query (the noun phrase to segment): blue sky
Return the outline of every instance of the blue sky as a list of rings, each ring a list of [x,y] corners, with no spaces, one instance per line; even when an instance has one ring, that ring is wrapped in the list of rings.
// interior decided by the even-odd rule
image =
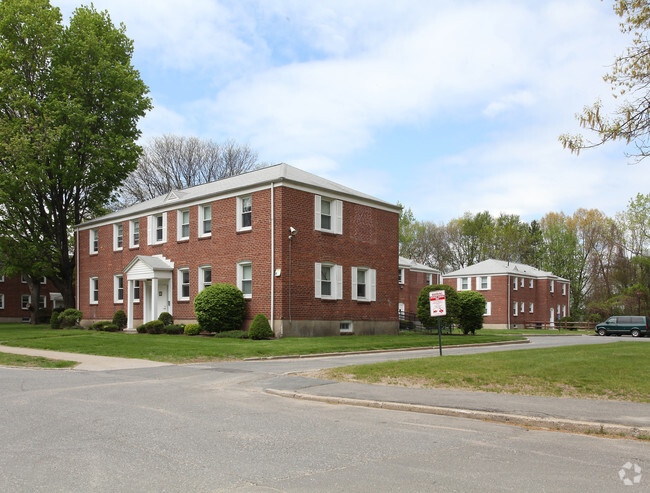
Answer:
[[[561,148],[559,134],[579,131],[574,115],[600,97],[611,108],[611,91],[601,78],[630,40],[621,33],[609,0],[528,1],[524,0],[333,0],[329,1],[255,0],[93,0],[97,10],[108,10],[114,23],[123,22],[135,44],[134,64],[150,89],[155,108],[141,121],[142,141],[165,133],[221,140],[231,139],[251,145],[266,164],[285,162],[393,203],[399,202],[412,209],[418,219],[444,223],[467,212],[514,213],[529,221],[552,211],[571,214],[578,208],[597,208],[611,216],[623,210],[634,195],[649,192],[650,162],[631,166],[621,145],[610,145],[574,155]],[[66,22],[79,1],[50,0],[61,9]]]

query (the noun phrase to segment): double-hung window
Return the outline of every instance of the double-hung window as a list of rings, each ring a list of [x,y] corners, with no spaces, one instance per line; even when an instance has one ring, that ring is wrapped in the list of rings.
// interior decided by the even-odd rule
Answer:
[[[5,299],[4,294],[0,294],[0,310],[4,309],[5,307]]]
[[[252,196],[237,197],[237,231],[246,231],[252,229]]]
[[[491,302],[486,302],[485,306],[485,310],[483,315],[486,316],[491,316]]]
[[[376,301],[376,270],[363,267],[352,267],[351,277],[352,279],[352,299],[360,301]]]
[[[98,304],[99,298],[99,293],[98,278],[96,277],[91,277],[90,279],[90,283],[89,287],[90,291],[90,304]]]
[[[523,278],[520,278],[520,287],[525,287],[525,278],[521,277]]]
[[[211,266],[200,266],[199,269],[199,292],[212,284]]]
[[[142,281],[136,280],[133,285],[133,302],[139,302],[140,300],[140,282]]]
[[[457,287],[458,291],[466,291],[471,289],[471,282],[469,277],[461,277],[457,279]]]
[[[398,280],[399,284],[404,284],[405,282],[405,269],[403,268],[399,268],[398,271]]]
[[[433,274],[429,273],[427,273],[426,276],[426,281],[427,285],[432,285],[433,283]]]
[[[514,277],[516,278],[513,278],[513,290],[518,290],[518,278]]]
[[[518,316],[518,313],[519,303],[515,301],[514,303],[513,301],[513,316]]]
[[[190,233],[190,213],[188,208],[184,210],[179,210],[177,216],[177,238],[180,242],[180,240],[185,240],[189,239]]]
[[[329,263],[317,263],[315,265],[315,297],[322,299],[342,299],[342,266]]]
[[[96,228],[90,230],[90,254],[97,254],[99,245],[98,244],[99,240],[99,236],[98,229]]]
[[[189,268],[182,268],[178,270],[178,299],[182,301],[187,301],[190,297],[190,273]]]
[[[342,234],[342,217],[343,205],[342,201],[326,198],[319,195],[315,195],[315,229],[321,231],[339,234]]]
[[[167,242],[167,212],[149,216],[148,221],[148,228],[149,244],[159,244]]]
[[[567,286],[564,282],[562,285],[562,295],[565,296],[566,296],[567,292]]]
[[[489,276],[478,276],[476,280],[478,290],[490,290],[491,286],[491,277]]]
[[[119,251],[123,249],[123,227],[122,223],[118,223],[113,225],[113,235],[114,239],[113,244],[113,251]]]
[[[130,245],[129,243],[130,248],[134,248],[139,247],[140,233],[140,229],[139,218],[134,220],[130,221]]]
[[[529,288],[534,288],[534,280],[535,279],[531,278],[529,280]]]
[[[41,310],[42,310],[46,309],[47,303],[47,296],[45,295],[40,295],[39,298],[38,308]]]
[[[21,309],[24,310],[28,310],[31,304],[31,296],[29,295],[21,295]]]
[[[239,289],[243,292],[245,298],[252,298],[252,263],[248,261],[238,263],[237,274],[237,281]]]
[[[124,299],[124,290],[123,275],[114,275],[114,303],[122,303]]]
[[[529,313],[534,313],[534,304],[533,302],[529,302]]]
[[[212,214],[211,205],[210,204],[206,205],[200,205],[198,209],[199,211],[199,237],[207,237],[211,236],[211,220]]]
[[[525,312],[525,302],[522,301],[520,304],[520,313],[524,314]]]
[[[550,280],[550,293],[554,293],[554,280]]]

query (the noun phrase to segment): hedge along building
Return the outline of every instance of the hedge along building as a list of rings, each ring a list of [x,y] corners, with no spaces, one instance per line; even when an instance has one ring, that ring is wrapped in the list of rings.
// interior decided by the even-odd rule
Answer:
[[[570,314],[570,282],[550,272],[542,271],[531,266],[512,262],[490,259],[443,275],[443,283],[451,286],[458,291],[474,290],[483,295],[486,300],[486,310],[484,316],[484,328],[523,328],[527,325],[550,324]]]
[[[270,320],[276,336],[330,335],[349,332],[357,334],[398,333],[398,285],[395,281],[398,262],[398,227],[399,207],[285,164],[280,164],[237,176],[167,194],[84,223],[77,226],[77,306],[84,314],[84,325],[111,318],[116,310],[124,310],[128,316],[128,329],[154,319],[163,311],[171,313],[177,322],[194,322],[193,300],[200,291],[212,283],[232,283],[243,291],[246,302],[245,329],[257,313],[264,313]]]

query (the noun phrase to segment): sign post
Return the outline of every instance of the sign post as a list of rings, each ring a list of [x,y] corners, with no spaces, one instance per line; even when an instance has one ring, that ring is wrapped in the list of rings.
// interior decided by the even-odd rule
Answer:
[[[446,293],[443,289],[438,291],[429,291],[430,307],[430,312],[432,317],[438,317],[438,326],[439,348],[440,356],[442,356],[441,330],[440,323],[440,317],[446,315],[446,301],[445,297]]]

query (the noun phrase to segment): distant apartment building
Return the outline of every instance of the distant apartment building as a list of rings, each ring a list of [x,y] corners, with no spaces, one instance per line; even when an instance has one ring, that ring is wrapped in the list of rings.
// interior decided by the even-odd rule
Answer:
[[[440,271],[410,259],[399,257],[399,269],[398,273],[399,295],[399,310],[401,314],[415,314],[417,311],[417,302],[420,292],[425,286],[440,284]]]
[[[483,295],[487,301],[484,322],[484,328],[522,328],[527,324],[549,324],[570,315],[570,282],[549,272],[542,271],[528,265],[498,260],[491,259],[442,275],[443,282],[459,291],[473,290]]]

